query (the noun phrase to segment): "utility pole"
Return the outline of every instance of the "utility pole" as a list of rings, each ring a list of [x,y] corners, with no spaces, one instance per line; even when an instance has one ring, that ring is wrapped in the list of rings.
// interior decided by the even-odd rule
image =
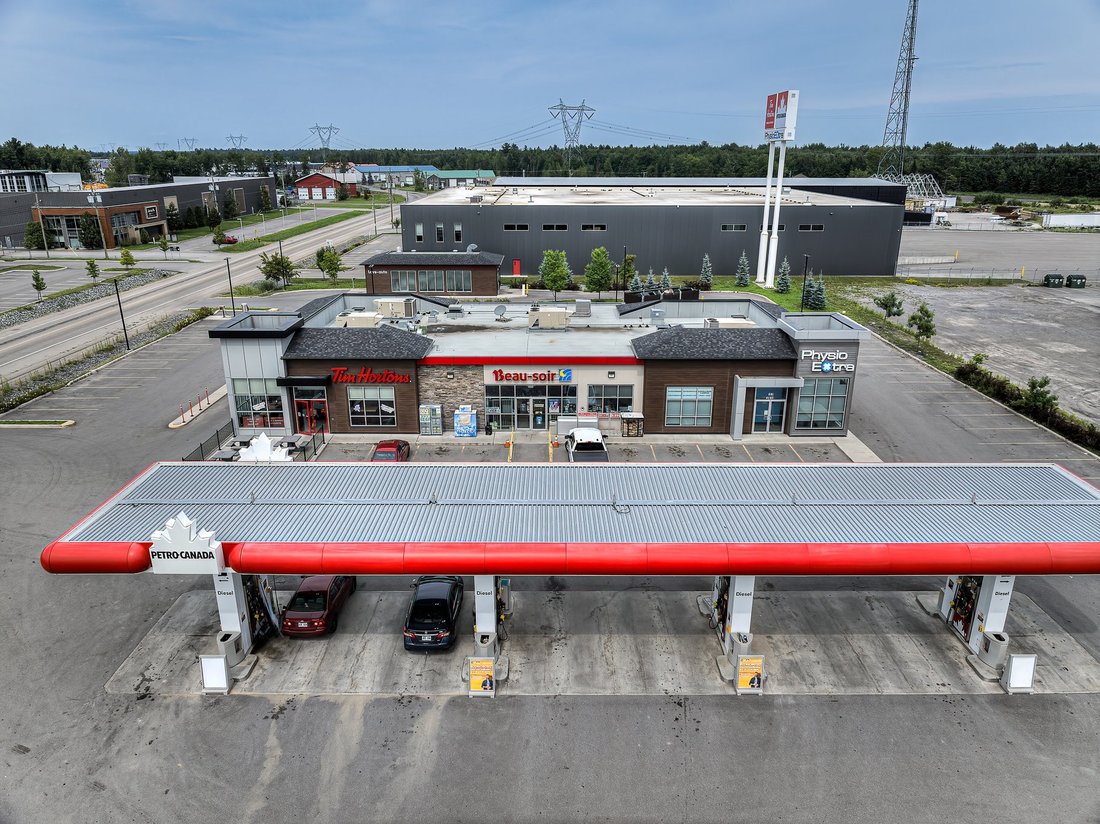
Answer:
[[[44,245],[45,252],[48,259],[50,258],[49,245],[44,224],[44,218],[39,203],[38,192],[36,189],[35,194],[35,207],[38,214],[40,228]]]
[[[571,163],[573,150],[579,147],[581,126],[585,120],[592,118],[596,110],[586,105],[584,99],[579,106],[567,106],[560,97],[559,104],[548,108],[553,117],[561,120],[563,127],[568,175],[572,174]]]
[[[314,127],[310,127],[309,131],[316,134],[321,143],[322,149],[322,164],[324,165],[327,161],[327,151],[329,148],[331,140],[334,134],[338,133],[340,129],[331,124],[323,127],[316,123]]]
[[[227,274],[229,281],[231,304],[232,315],[235,317],[235,306],[233,289],[230,266],[230,258],[226,257],[226,262]]]
[[[124,334],[125,344],[128,352],[130,349],[130,344],[123,311],[117,277],[113,281],[121,317],[122,327]]]

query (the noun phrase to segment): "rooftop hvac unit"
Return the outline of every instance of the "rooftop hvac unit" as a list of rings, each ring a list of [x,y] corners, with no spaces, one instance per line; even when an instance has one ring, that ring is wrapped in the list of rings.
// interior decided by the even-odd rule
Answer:
[[[389,318],[410,318],[415,316],[415,299],[409,298],[380,298],[375,300],[375,304],[378,312],[382,317]]]
[[[575,310],[574,314],[578,317],[591,317],[591,299],[577,299],[575,303]]]
[[[458,303],[453,303],[448,306],[447,311],[447,315],[463,315],[463,308],[462,304]]]
[[[479,203],[483,202],[483,196],[479,194],[475,195],[471,195],[469,199],[470,203]]]
[[[540,329],[560,329],[568,327],[568,311],[562,307],[544,307],[536,311],[532,311],[528,316],[528,326],[532,327],[536,326]]]
[[[344,322],[345,327],[369,328],[376,327],[381,316],[376,312],[356,312],[348,315]]]

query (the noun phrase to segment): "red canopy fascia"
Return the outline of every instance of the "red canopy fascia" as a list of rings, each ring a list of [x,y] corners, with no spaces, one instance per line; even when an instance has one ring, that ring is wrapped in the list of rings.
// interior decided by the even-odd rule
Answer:
[[[888,576],[972,574],[1100,574],[1100,542],[1028,543],[753,543],[672,544],[664,543],[368,543],[318,543],[224,542],[226,565],[243,574],[343,574],[366,575],[440,574],[560,575],[871,575]],[[136,573],[149,569],[149,542],[69,542],[59,539],[42,551],[41,564],[46,571],[59,574],[88,573]]]

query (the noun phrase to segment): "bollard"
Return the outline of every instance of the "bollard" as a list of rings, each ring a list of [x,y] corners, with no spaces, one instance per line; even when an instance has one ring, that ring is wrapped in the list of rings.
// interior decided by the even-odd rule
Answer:
[[[201,393],[197,393],[197,402],[199,410],[200,411],[202,411],[202,402]]]
[[[182,403],[181,403],[179,409],[180,407],[180,418],[181,422],[185,419],[184,416],[184,409]]]
[[[191,402],[189,400],[188,405],[188,410],[191,417],[194,417],[194,412],[193,407]]]
[[[209,392],[208,388],[204,387],[205,392],[206,396],[206,401],[208,406],[210,405]]]

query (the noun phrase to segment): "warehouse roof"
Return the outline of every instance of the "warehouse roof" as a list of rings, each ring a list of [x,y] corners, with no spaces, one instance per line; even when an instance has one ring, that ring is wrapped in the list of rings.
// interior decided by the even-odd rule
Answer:
[[[42,553],[43,568],[55,572],[137,572],[148,568],[151,535],[181,512],[223,544],[228,564],[238,572],[585,574],[995,574],[1100,573],[1100,492],[1058,466],[1034,464],[988,465],[881,464],[713,465],[589,465],[298,463],[265,465],[220,463],[163,463],[152,466]]]
[[[647,360],[792,360],[798,357],[789,337],[781,329],[698,328],[674,326],[634,339],[631,344],[635,353],[639,358]]]
[[[378,359],[417,360],[425,356],[432,348],[432,341],[426,337],[392,326],[329,328],[304,328],[299,330],[285,351],[283,358],[289,360],[326,360],[374,358]]]

